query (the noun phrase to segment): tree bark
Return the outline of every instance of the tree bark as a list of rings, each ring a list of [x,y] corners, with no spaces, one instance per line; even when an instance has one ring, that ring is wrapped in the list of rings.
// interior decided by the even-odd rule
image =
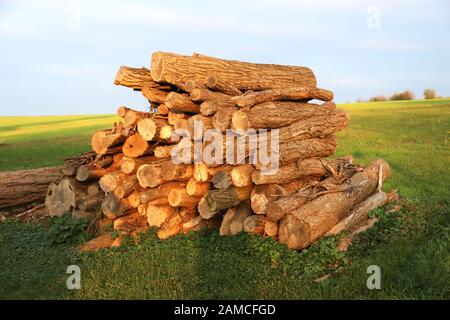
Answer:
[[[138,228],[146,226],[147,224],[146,218],[141,216],[137,211],[136,211],[123,216],[122,216],[114,220],[113,225],[114,230],[119,231],[121,231],[129,233],[133,231]]]
[[[298,101],[315,99],[325,101],[333,101],[333,92],[324,89],[313,87],[294,87],[292,88],[286,88],[272,89],[256,92],[252,91],[248,91],[244,94],[233,98],[237,105],[243,108],[248,108],[260,103],[272,101]]]
[[[157,235],[159,239],[166,239],[176,235],[183,232],[183,224],[187,222],[196,217],[196,210],[193,208],[183,208],[170,217],[169,219],[162,224],[160,229],[158,230]]]
[[[377,188],[379,176],[383,182],[390,174],[390,169],[388,164],[383,160],[376,160],[368,167],[361,172],[357,172],[347,182],[342,185],[344,191],[324,194],[296,209],[289,214],[289,219],[284,218],[280,223],[279,233],[280,233],[279,239],[281,243],[285,243],[292,249],[301,249],[305,247],[322,236],[348,214],[354,205],[359,203],[373,193]]]
[[[193,171],[193,165],[187,164],[175,164],[171,161],[167,161],[162,164],[161,169],[161,176],[164,180],[165,181],[169,182],[170,181],[187,181],[192,177]]]
[[[201,88],[194,88],[190,93],[190,97],[192,101],[199,103],[206,101],[215,100],[231,100],[231,96],[228,95],[223,93],[211,91],[212,90]]]
[[[253,234],[258,234],[262,235],[264,233],[265,227],[266,217],[262,215],[250,215],[244,220],[243,229],[245,232]]]
[[[187,193],[186,188],[180,188],[176,189],[172,189],[169,193],[168,195],[168,199],[169,205],[170,205],[174,207],[183,207],[188,208],[197,207],[198,204],[201,198],[202,197],[196,196],[192,196]]]
[[[184,94],[180,94],[175,92],[172,92],[168,94],[166,99],[164,103],[169,109],[171,112],[180,113],[186,113],[195,114],[200,113],[200,109],[199,105],[198,105],[191,101],[191,100],[188,96]]]
[[[119,168],[120,166],[120,171],[125,174],[135,174],[138,168],[142,165],[146,164],[150,164],[157,160],[159,160],[160,159],[154,156],[147,156],[136,158],[128,157],[124,156],[120,161]]]
[[[222,109],[224,108],[228,108],[235,107],[235,103],[230,99],[227,99],[223,100],[212,100],[206,101],[201,103],[200,108],[200,113],[205,116],[209,116],[214,115],[217,111]]]
[[[242,201],[250,198],[250,194],[253,187],[253,185],[239,188],[233,186],[226,189],[222,189],[212,190],[208,191],[205,195],[205,199],[210,212],[214,215],[218,212],[229,208],[236,205]],[[203,216],[201,211],[202,218],[208,219],[212,217]]]
[[[215,129],[219,130],[223,133],[225,133],[227,129],[231,128],[232,121],[232,117],[234,113],[234,112],[238,111],[238,108],[234,106],[228,106],[230,107],[225,107],[218,109],[212,117],[212,124]]]
[[[247,111],[242,109],[233,113],[232,118],[232,129],[235,131],[245,131],[251,128],[255,129],[266,128],[278,128],[290,125],[296,122],[305,120],[317,116],[322,115],[336,108],[335,104],[332,102],[328,102],[320,105],[298,102],[284,102],[277,101],[273,102],[267,102],[256,105]]]
[[[183,188],[187,185],[183,182],[167,182],[165,183],[153,188],[147,189],[143,191],[139,194],[140,203],[146,204],[149,203],[153,205],[168,205],[168,195],[171,190]]]
[[[148,100],[155,103],[159,104],[163,104],[164,103],[169,92],[160,90],[154,87],[152,87],[144,86],[141,91],[142,95]]]
[[[110,131],[112,130],[99,130],[101,131],[96,131],[93,135],[91,139],[91,145],[93,150],[98,154],[107,154],[109,150],[110,150],[124,143],[125,137],[119,133],[115,134]]]
[[[144,87],[148,87],[162,89],[169,89],[171,86],[163,86],[159,84],[152,79],[150,70],[146,68],[134,68],[125,66],[121,66],[118,71],[115,78],[114,83],[116,85],[120,85],[128,87],[135,89],[141,89]]]
[[[214,91],[220,92],[231,96],[238,96],[243,94],[242,91],[232,85],[226,81],[223,80],[213,76],[211,76],[206,79],[206,86],[210,89]]]
[[[14,171],[0,172],[0,208],[4,208],[22,206],[37,201],[42,201],[45,199],[47,190],[50,184],[58,182],[62,177],[63,166],[59,166],[57,167],[50,167],[35,169],[20,170]]]
[[[191,177],[186,186],[186,190],[189,196],[199,196],[201,197],[205,195],[211,188],[211,183],[209,182],[200,182],[196,181],[193,177]]]
[[[119,217],[126,215],[134,211],[135,209],[131,207],[126,198],[117,198],[114,194],[108,193],[110,194],[106,194],[105,198],[102,203],[101,206],[103,214],[107,217],[114,220]]]
[[[362,222],[368,219],[368,215],[370,211],[376,208],[381,207],[387,204],[388,200],[388,195],[384,192],[376,192],[355,206],[347,216],[329,230],[325,235],[328,236],[335,235],[341,232],[349,230],[350,231],[356,227]]]
[[[220,171],[213,175],[212,180],[211,180],[214,187],[214,188],[219,189],[226,189],[233,185],[231,178],[230,173],[225,171]]]
[[[200,84],[206,84],[207,77],[214,76],[241,90],[262,90],[269,89],[302,86],[316,86],[316,80],[314,74],[309,68],[303,67],[268,64],[260,64],[220,59],[201,55],[184,56],[171,53],[160,52],[156,52],[152,54],[151,74],[153,79],[158,82],[167,82],[173,79],[184,82],[192,79]]]

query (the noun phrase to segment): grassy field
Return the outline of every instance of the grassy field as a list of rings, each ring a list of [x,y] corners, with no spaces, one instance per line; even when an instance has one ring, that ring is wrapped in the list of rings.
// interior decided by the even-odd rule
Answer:
[[[0,298],[78,299],[116,298],[133,299],[185,298],[317,299],[450,299],[450,151],[449,147],[450,119],[450,100],[366,103],[342,105],[351,115],[351,126],[339,135],[338,155],[353,155],[356,161],[366,163],[380,157],[386,159],[393,168],[393,173],[384,189],[397,188],[402,198],[402,210],[388,215],[383,209],[373,213],[380,217],[380,222],[367,232],[344,253],[335,251],[337,238],[327,238],[301,252],[293,252],[269,239],[242,234],[236,237],[220,237],[214,232],[205,232],[175,237],[165,241],[158,240],[152,232],[143,236],[139,245],[129,244],[116,249],[78,255],[75,251],[76,241],[50,246],[52,227],[68,218],[56,219],[43,225],[27,225],[11,222],[0,224]],[[50,117],[0,117],[0,170],[27,168],[58,164],[63,158],[89,149],[89,136],[95,128],[105,128],[110,126],[115,116],[96,116]],[[66,267],[72,264],[80,265],[82,272],[82,288],[78,290],[66,290]],[[374,264],[381,267],[381,290],[370,290],[366,288],[367,267]],[[332,276],[327,280],[319,283],[313,280],[328,274]]]

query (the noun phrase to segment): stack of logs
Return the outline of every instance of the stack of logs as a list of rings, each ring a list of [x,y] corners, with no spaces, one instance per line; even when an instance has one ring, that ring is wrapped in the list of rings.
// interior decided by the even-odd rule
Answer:
[[[220,59],[198,54],[189,56],[160,52],[152,54],[151,69],[120,66],[114,83],[139,91],[149,102],[149,111],[137,111],[123,106],[118,109],[120,120],[110,129],[95,132],[92,138],[92,152],[66,161],[66,177],[49,187],[46,199],[46,206],[49,213],[54,216],[70,210],[82,216],[97,208],[101,208],[104,223],[112,223],[115,230],[128,234],[156,226],[158,238],[164,239],[182,233],[207,227],[220,229],[220,235],[234,235],[242,231],[272,237],[294,249],[302,249],[323,236],[357,228],[369,222],[367,212],[388,202],[388,195],[381,191],[381,185],[390,173],[389,165],[381,159],[366,167],[353,164],[351,158],[324,159],[334,154],[337,146],[334,134],[348,126],[349,118],[345,111],[335,108],[332,92],[317,87],[314,72],[304,67],[250,63]],[[245,156],[231,163],[219,154],[219,164],[197,159],[194,163],[174,163],[174,157],[182,148],[199,141],[206,150],[209,141],[202,141],[205,129],[214,129],[218,132],[248,138],[245,133],[249,129],[279,130],[279,143],[276,151],[279,158],[279,168],[268,175],[265,171],[265,164],[249,160],[251,148],[248,141],[244,139]],[[223,151],[237,147],[226,142]],[[201,123],[203,131],[195,131],[195,123]],[[179,140],[180,132],[187,132]]]

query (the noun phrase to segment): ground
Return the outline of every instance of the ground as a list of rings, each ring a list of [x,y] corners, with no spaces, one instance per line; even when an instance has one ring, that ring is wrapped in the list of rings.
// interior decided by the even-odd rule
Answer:
[[[384,187],[385,191],[397,188],[402,199],[402,210],[388,214],[386,209],[373,211],[381,220],[376,226],[363,234],[344,254],[335,250],[338,238],[327,238],[300,252],[294,252],[271,240],[245,234],[234,237],[219,237],[216,232],[203,232],[161,241],[151,232],[143,236],[138,246],[131,242],[119,248],[80,255],[76,251],[76,246],[82,239],[64,236],[78,228],[76,221],[67,232],[68,216],[40,224],[22,224],[11,222],[0,224],[0,298],[79,299],[118,298],[171,299],[196,298],[306,299],[450,299],[450,159],[449,144],[450,100],[431,100],[350,104],[339,106],[349,111],[351,118],[350,127],[338,135],[339,143],[337,156],[352,155],[357,162],[368,163],[377,158],[384,158],[392,167],[393,173]],[[116,117],[107,115],[40,117],[0,117],[0,170],[28,168],[60,164],[63,158],[89,150],[89,137],[95,128],[108,128]],[[81,290],[68,290],[66,286],[66,268],[73,264],[81,267]],[[366,285],[367,269],[371,265],[378,265],[381,270],[381,290],[369,290]],[[314,280],[329,274],[329,279],[319,282]]]

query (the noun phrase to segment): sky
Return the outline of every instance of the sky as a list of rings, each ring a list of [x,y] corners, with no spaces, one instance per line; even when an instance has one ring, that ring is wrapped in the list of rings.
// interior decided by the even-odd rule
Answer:
[[[112,83],[120,65],[150,67],[151,52],[168,51],[188,55],[195,52],[222,58],[256,62],[306,66],[313,69],[320,87],[332,90],[335,94],[335,101],[341,103],[381,95],[388,95],[408,89],[421,98],[424,88],[434,88],[440,96],[450,96],[450,1],[362,0],[335,1],[329,0],[304,1],[286,0],[168,1],[62,0],[0,0],[0,115],[50,115],[114,113],[117,108],[122,105],[144,110],[148,104],[139,93]]]

